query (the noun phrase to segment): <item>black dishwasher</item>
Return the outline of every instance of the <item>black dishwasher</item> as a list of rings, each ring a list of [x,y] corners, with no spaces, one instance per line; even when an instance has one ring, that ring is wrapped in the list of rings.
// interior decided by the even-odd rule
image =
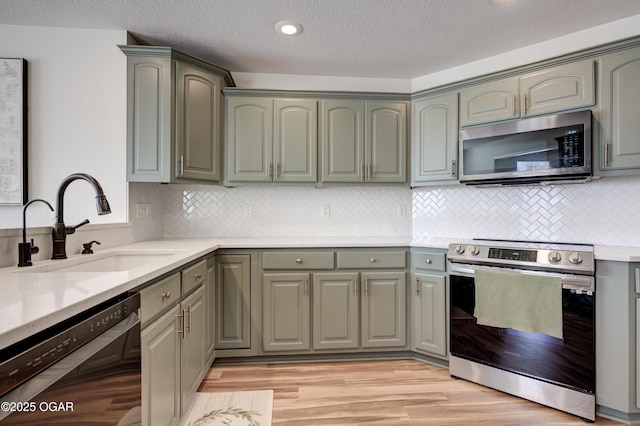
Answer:
[[[141,367],[140,322],[137,314],[140,304],[139,293],[121,295],[0,351],[0,425],[71,425],[75,424],[108,425],[135,425],[141,423]]]

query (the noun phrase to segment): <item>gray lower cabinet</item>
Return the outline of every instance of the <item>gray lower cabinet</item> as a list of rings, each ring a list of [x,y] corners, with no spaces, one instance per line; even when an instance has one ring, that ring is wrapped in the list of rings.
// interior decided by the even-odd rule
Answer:
[[[221,88],[233,84],[230,72],[167,47],[143,46],[119,46],[127,56],[127,177],[130,182],[158,182],[221,181],[221,149],[223,108]]]
[[[636,48],[602,56],[599,60],[600,69],[599,78],[599,109],[593,112],[597,115],[598,120],[593,122],[599,123],[600,137],[599,149],[595,149],[594,156],[596,163],[594,167],[596,174],[604,175],[619,174],[635,174],[640,173],[640,145],[639,141],[640,129],[640,121],[637,113],[640,109],[640,48]]]
[[[640,263],[633,263],[610,261],[597,261],[596,268],[595,316],[596,322],[596,394],[600,412],[611,414],[632,424],[640,422],[640,270]]]
[[[412,311],[412,350],[441,358],[446,358],[448,354],[447,337],[448,324],[447,315],[447,282],[445,253],[440,251],[414,249],[411,256],[412,282],[410,292]]]
[[[141,339],[142,353],[142,424],[147,426],[152,425],[169,425],[173,422],[177,422],[180,417],[179,397],[178,392],[180,380],[180,340],[178,315],[180,315],[180,307],[176,306],[142,331]]]
[[[416,186],[457,181],[458,143],[458,92],[412,101],[412,186]]]
[[[216,285],[215,256],[212,256],[207,259],[207,279],[205,285],[205,294],[206,306],[208,307],[205,312],[205,334],[204,338],[205,352],[205,367],[211,366],[215,358],[215,345],[216,341],[215,337],[216,331],[216,325],[215,327],[216,317],[215,313],[216,307]]]
[[[293,251],[267,250],[262,251],[262,343],[262,350],[266,353],[281,351],[331,351],[335,352],[377,349],[401,349],[406,347],[406,250],[390,250]]]
[[[325,273],[313,273],[313,349],[357,349],[359,345],[359,336],[360,326],[358,273],[325,272]]]
[[[216,307],[215,311],[216,337],[215,343],[216,349],[247,349],[251,347],[251,254],[226,254],[216,256]]]
[[[208,368],[206,345],[206,313],[211,307],[207,305],[205,294],[206,282],[206,261],[203,260],[142,289],[140,314],[142,324],[141,341],[142,375],[142,425],[176,425],[188,406]]]
[[[362,274],[362,340],[361,344],[363,348],[405,347],[406,343],[406,272],[367,272]]]
[[[264,352],[289,350],[291,351],[306,350],[310,349],[310,286],[308,273],[272,273],[263,275],[263,321],[262,325],[263,341],[263,348]]]

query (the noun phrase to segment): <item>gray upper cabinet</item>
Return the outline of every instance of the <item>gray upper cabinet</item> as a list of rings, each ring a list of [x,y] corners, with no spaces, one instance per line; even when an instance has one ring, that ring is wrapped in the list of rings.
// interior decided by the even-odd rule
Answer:
[[[458,93],[453,93],[412,101],[412,186],[418,186],[433,183],[441,183],[445,181],[457,181],[458,119]]]
[[[407,161],[407,137],[406,133],[407,123],[407,102],[328,99],[320,102],[321,183],[405,183],[407,179],[406,165]]]
[[[119,46],[127,56],[127,178],[133,182],[183,182],[196,181],[215,182],[221,180],[221,144],[222,88],[234,84],[228,71],[169,48],[148,46]]]
[[[227,175],[226,182],[230,184],[244,182],[282,182],[313,183],[317,182],[317,101],[308,99],[277,99],[261,97],[227,96]]]
[[[600,147],[595,153],[599,174],[622,174],[629,174],[630,169],[640,169],[640,120],[638,120],[638,111],[640,111],[640,47],[630,50],[609,54],[600,58],[599,110],[600,136]]]
[[[549,113],[595,105],[595,99],[594,60],[578,61],[523,75],[477,85],[460,91],[460,123],[461,127]]]

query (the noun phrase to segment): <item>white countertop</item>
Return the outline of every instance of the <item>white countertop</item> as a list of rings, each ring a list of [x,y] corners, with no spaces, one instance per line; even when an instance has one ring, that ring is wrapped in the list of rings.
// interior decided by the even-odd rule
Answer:
[[[95,251],[102,253],[130,250],[170,250],[176,253],[170,256],[164,256],[129,271],[104,273],[88,272],[55,272],[38,273],[26,268],[11,267],[0,269],[0,280],[2,284],[3,296],[0,302],[0,350],[46,328],[120,294],[131,290],[178,267],[221,248],[288,248],[337,247],[399,247],[404,246],[437,248],[446,249],[452,242],[469,243],[469,240],[451,239],[427,239],[413,240],[409,237],[352,237],[338,238],[294,237],[290,238],[214,238],[192,239],[167,239],[148,241],[110,249]],[[631,262],[640,261],[640,248],[595,246],[596,259]],[[34,262],[34,269],[51,263],[66,262],[66,260]],[[77,257],[86,255],[70,256],[70,260]]]

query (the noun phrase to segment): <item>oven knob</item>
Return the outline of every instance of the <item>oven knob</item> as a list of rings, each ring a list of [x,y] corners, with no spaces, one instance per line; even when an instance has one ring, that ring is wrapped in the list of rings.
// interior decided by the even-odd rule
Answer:
[[[480,252],[480,251],[479,247],[475,246],[472,246],[470,249],[470,253],[475,256],[477,256]]]
[[[461,245],[457,245],[455,248],[455,252],[458,254],[463,254],[465,250],[465,247]]]
[[[574,264],[578,264],[582,263],[583,260],[581,255],[579,253],[575,252],[574,252],[570,255],[569,259],[570,263]]]
[[[550,262],[559,262],[562,258],[561,254],[559,252],[555,251],[554,251],[550,253],[549,254],[548,258]]]

